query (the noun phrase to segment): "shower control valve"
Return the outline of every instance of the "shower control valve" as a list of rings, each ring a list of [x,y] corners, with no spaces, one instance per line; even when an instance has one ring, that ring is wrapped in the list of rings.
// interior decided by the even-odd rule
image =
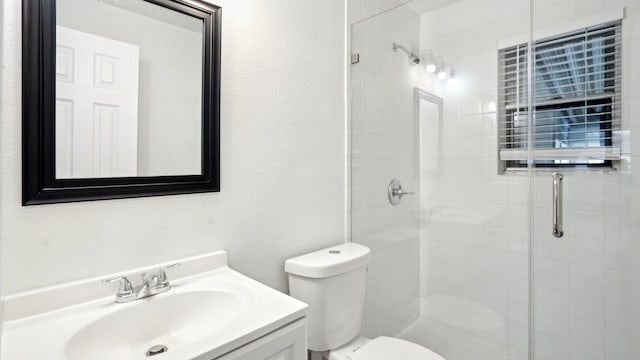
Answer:
[[[415,193],[411,191],[403,191],[401,182],[397,179],[392,179],[388,187],[388,199],[391,205],[397,205],[401,202],[402,198],[406,195],[412,195]]]

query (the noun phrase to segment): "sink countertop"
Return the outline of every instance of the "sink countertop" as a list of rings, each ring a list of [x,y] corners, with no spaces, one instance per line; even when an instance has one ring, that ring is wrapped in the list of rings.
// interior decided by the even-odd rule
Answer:
[[[6,322],[4,326],[2,344],[2,359],[11,360],[33,360],[37,359],[62,360],[69,359],[67,347],[70,341],[78,332],[99,320],[114,314],[128,307],[143,307],[147,303],[161,300],[165,296],[203,291],[220,291],[234,294],[241,302],[241,310],[231,319],[226,319],[225,324],[216,326],[215,319],[212,319],[211,333],[187,344],[172,347],[165,353],[150,357],[159,360],[211,360],[305,316],[307,305],[243,275],[225,266],[213,270],[172,281],[172,289],[165,293],[124,304],[115,304],[113,296],[63,308],[48,312]],[[133,353],[128,357],[122,357],[117,360],[151,359],[142,352],[138,355]],[[123,322],[122,327],[126,328],[128,324]]]

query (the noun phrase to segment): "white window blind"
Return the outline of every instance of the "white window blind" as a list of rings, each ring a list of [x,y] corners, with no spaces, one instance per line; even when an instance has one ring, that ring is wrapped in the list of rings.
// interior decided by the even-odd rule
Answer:
[[[620,21],[538,41],[533,44],[533,117],[528,107],[528,46],[524,44],[499,50],[499,156],[503,168],[526,166],[528,154],[528,126],[533,118],[532,133],[536,166],[570,166],[603,165],[620,158],[620,143],[617,137],[620,127],[621,59],[621,28]]]

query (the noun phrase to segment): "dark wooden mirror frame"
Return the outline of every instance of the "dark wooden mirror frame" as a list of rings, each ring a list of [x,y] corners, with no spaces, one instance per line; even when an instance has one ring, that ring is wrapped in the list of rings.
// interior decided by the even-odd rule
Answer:
[[[144,0],[203,20],[202,154],[201,165],[202,175],[100,178],[55,179],[55,94],[56,0],[22,0],[22,57],[23,61],[22,82],[22,106],[23,196],[22,205],[29,205],[111,199],[220,191],[220,54],[221,32],[221,7],[197,0]]]

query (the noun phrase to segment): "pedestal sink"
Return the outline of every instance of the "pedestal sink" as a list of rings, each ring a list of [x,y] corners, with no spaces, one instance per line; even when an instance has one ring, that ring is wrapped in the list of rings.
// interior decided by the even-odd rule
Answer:
[[[169,293],[123,305],[121,309],[92,322],[72,336],[65,348],[65,354],[69,360],[115,360],[139,359],[144,356],[152,356],[154,352],[161,353],[175,351],[185,345],[195,342],[224,327],[242,311],[243,301],[238,295],[223,291],[191,291],[179,293]],[[156,351],[149,351],[155,346]]]

